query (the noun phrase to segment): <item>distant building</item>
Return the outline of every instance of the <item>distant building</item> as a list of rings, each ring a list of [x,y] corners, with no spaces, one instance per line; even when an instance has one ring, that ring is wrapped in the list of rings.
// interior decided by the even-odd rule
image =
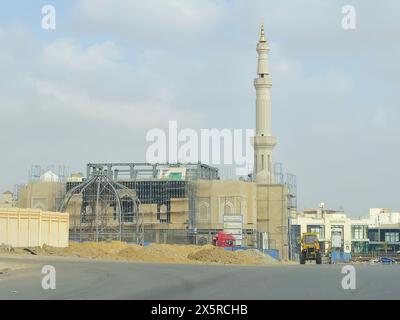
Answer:
[[[298,240],[304,232],[317,232],[324,252],[328,252],[332,247],[332,234],[337,230],[341,230],[342,239],[340,248],[336,249],[349,253],[365,253],[373,251],[391,251],[395,252],[400,250],[400,224],[398,212],[391,212],[387,209],[379,208],[370,209],[369,216],[365,218],[354,219],[348,218],[344,211],[336,210],[329,210],[322,207],[316,209],[309,209],[293,214],[291,218],[292,240],[292,244],[295,248]]]
[[[67,178],[67,182],[83,182],[84,178],[84,175],[81,173],[73,173]]]
[[[22,208],[38,209],[44,211],[50,211],[54,212],[58,211],[61,202],[65,195],[65,183],[55,174],[51,171],[48,171],[42,174],[38,180],[30,180],[26,186],[22,186],[19,190],[17,207]]]
[[[6,191],[0,195],[0,208],[10,208],[15,206],[14,197],[13,193],[9,191]]]

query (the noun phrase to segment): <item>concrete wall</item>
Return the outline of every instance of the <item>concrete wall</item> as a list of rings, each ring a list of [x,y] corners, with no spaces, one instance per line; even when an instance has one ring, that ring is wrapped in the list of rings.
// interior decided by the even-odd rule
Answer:
[[[44,245],[44,244],[56,247],[68,247],[69,231],[69,217],[67,213],[49,212],[44,212],[39,210],[27,209],[15,209],[0,209],[0,244],[6,244],[15,247],[38,247]]]
[[[287,192],[287,188],[283,185],[257,184],[257,231],[267,233],[267,237],[270,241],[270,249],[275,249],[279,250],[280,257],[283,259],[288,259],[289,249],[288,225]]]

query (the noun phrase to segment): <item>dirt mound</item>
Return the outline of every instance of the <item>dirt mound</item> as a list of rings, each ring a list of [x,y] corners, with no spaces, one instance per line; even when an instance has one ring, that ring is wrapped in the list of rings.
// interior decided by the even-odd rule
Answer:
[[[233,252],[209,245],[202,246],[188,245],[154,244],[145,247],[116,241],[110,242],[87,242],[81,243],[71,242],[68,248],[56,248],[45,245],[41,248],[13,248],[5,246],[0,246],[0,253],[15,254],[28,254],[48,256],[50,255],[59,256],[114,260],[160,263],[172,263],[203,264],[207,263],[226,264],[267,264],[276,263],[276,260],[256,250],[242,250]]]
[[[239,264],[243,263],[238,255],[234,252],[230,252],[223,249],[215,247],[210,247],[212,248],[207,248],[201,249],[195,252],[188,255],[189,260],[194,260],[205,263],[211,263],[234,264]]]
[[[260,264],[268,264],[279,263],[279,261],[275,259],[268,255],[264,254],[261,252],[255,249],[250,249],[252,250],[248,250],[238,251],[238,254],[247,259],[252,260],[254,259],[254,261]]]
[[[205,263],[232,264],[266,264],[277,263],[278,261],[262,253],[257,250],[247,250],[231,251],[227,251],[222,248],[213,247],[212,245],[207,248],[201,249],[193,253],[188,255],[188,259],[196,260]]]
[[[30,254],[23,249],[25,248],[13,248],[13,247],[9,245],[1,244],[0,247],[0,254]]]

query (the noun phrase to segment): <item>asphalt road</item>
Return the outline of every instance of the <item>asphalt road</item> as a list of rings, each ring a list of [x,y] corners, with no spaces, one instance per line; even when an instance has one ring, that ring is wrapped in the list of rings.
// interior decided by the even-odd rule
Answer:
[[[356,265],[356,290],[344,290],[341,285],[342,279],[345,275],[341,273],[343,265],[316,265],[240,266],[194,265],[150,264],[102,261],[52,257],[5,258],[0,256],[0,262],[24,264],[27,268],[0,274],[0,299],[143,299],[147,300],[170,299],[297,299],[400,299],[400,265]],[[56,270],[56,290],[44,290],[41,285],[44,276],[41,272],[43,265],[53,265]]]

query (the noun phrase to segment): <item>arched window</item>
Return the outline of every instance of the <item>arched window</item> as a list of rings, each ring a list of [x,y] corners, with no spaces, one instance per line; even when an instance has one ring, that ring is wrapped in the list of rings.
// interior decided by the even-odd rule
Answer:
[[[202,202],[199,207],[199,220],[206,221],[208,220],[209,216],[209,204],[205,202]]]
[[[234,213],[234,208],[232,203],[230,202],[226,202],[224,205],[224,215],[230,215]]]

